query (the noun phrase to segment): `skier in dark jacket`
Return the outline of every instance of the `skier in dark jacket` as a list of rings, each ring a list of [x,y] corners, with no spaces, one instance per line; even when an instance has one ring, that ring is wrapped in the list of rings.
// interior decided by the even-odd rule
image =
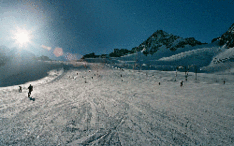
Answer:
[[[28,93],[28,97],[30,97],[31,93],[33,90],[33,86],[31,86],[31,83],[29,87],[28,86],[29,92]]]
[[[180,87],[184,86],[183,85],[183,81],[180,82]]]
[[[19,86],[19,91],[21,94],[22,90],[22,86]]]

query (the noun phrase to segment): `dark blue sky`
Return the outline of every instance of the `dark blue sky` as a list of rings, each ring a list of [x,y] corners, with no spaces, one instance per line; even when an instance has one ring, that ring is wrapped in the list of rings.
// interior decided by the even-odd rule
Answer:
[[[53,50],[57,47],[63,49],[64,54],[69,53],[82,55],[93,52],[97,54],[108,53],[112,52],[114,48],[122,48],[131,49],[137,46],[145,40],[157,30],[161,29],[169,33],[183,37],[194,37],[199,41],[208,43],[215,37],[221,36],[234,22],[234,4],[233,0],[148,0],[68,0],[61,1],[53,0],[26,0],[22,1],[16,0],[0,0],[0,21],[1,25],[0,32],[0,45],[4,45],[10,47],[17,47],[12,36],[16,28],[22,28],[31,31],[31,42],[24,47],[38,55],[45,54],[53,55]],[[43,50],[42,45],[52,48]]]

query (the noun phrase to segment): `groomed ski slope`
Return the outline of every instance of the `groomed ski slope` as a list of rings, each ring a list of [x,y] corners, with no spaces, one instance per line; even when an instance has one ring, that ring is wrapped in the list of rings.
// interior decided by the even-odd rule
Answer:
[[[73,69],[67,68],[59,78],[50,82],[34,85],[34,90],[31,95],[36,100],[34,101],[27,98],[27,90],[23,89],[23,93],[19,93],[16,87],[10,87],[0,88],[0,145],[150,145],[234,145],[234,94],[233,75],[229,74],[224,75],[210,74],[199,74],[196,81],[194,73],[189,73],[188,81],[184,81],[184,86],[180,87],[180,81],[184,80],[184,73],[179,71],[175,82],[175,72],[151,71],[122,70],[109,68],[102,64],[95,64],[89,63],[86,70],[82,64]],[[28,83],[23,86],[27,87]]]

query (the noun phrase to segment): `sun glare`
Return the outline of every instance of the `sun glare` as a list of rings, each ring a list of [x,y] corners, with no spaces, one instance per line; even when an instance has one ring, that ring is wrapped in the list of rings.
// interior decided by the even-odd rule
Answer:
[[[21,46],[27,45],[30,41],[31,37],[31,36],[30,32],[24,29],[17,29],[17,30],[14,35],[14,39],[17,41],[15,42]]]

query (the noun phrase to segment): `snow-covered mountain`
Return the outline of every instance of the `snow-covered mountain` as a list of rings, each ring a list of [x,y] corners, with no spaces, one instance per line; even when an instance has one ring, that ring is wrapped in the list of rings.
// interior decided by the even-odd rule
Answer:
[[[113,58],[111,59],[119,61],[119,64],[115,63],[123,67],[128,66],[128,68],[134,68],[150,70],[152,69],[161,70],[174,70],[179,66],[183,66],[188,68],[189,66],[194,68],[190,68],[190,71],[194,71],[195,66],[199,68],[209,65],[215,56],[216,56],[220,53],[228,50],[224,48],[220,48],[217,44],[204,44],[206,45],[201,45],[193,47],[189,46],[185,46],[184,48],[179,48],[175,51],[172,51],[165,48],[159,50],[155,53],[153,55],[149,55],[145,56],[142,52],[138,52],[134,54],[127,55],[119,58]],[[202,71],[205,72],[205,70]]]
[[[159,30],[157,31],[151,35],[148,39],[138,46],[139,47],[133,48],[137,51],[143,51],[144,54],[151,54],[151,55],[155,53],[159,50],[161,49],[165,49],[165,48],[170,50],[173,51],[177,50],[179,48],[183,48],[187,46],[195,46],[204,44],[196,40],[192,37],[188,38],[184,38],[174,35],[168,33],[162,30]]]
[[[199,69],[199,71],[205,72],[216,71],[223,71],[232,68],[234,63],[234,53],[233,49],[234,37],[234,23],[228,30],[227,32],[223,34],[220,38],[216,38],[211,41],[213,42],[209,44],[205,44],[195,40],[194,38],[188,38],[184,39],[180,37],[169,34],[161,30],[159,30],[156,32],[145,41],[141,44],[138,47],[134,48],[136,53],[127,55],[117,58],[111,58],[112,60],[119,61],[119,64],[115,62],[115,65],[123,67],[143,69],[173,70],[178,66],[182,66],[187,68],[192,67],[190,71],[194,71],[195,67]]]
[[[190,71],[194,71],[195,68],[202,72],[212,72],[223,71],[234,67],[234,48],[227,49],[225,45],[220,47],[217,43],[213,43],[209,44],[201,45],[195,47],[187,46],[183,48],[179,48],[175,51],[171,51],[165,48],[158,50],[155,54],[144,56],[143,52],[139,52],[132,54],[126,55],[122,57],[116,58],[111,59],[119,63],[114,63],[114,65],[122,67],[132,68],[146,70],[150,70],[154,69],[159,70],[175,70],[179,66],[188,67]]]

